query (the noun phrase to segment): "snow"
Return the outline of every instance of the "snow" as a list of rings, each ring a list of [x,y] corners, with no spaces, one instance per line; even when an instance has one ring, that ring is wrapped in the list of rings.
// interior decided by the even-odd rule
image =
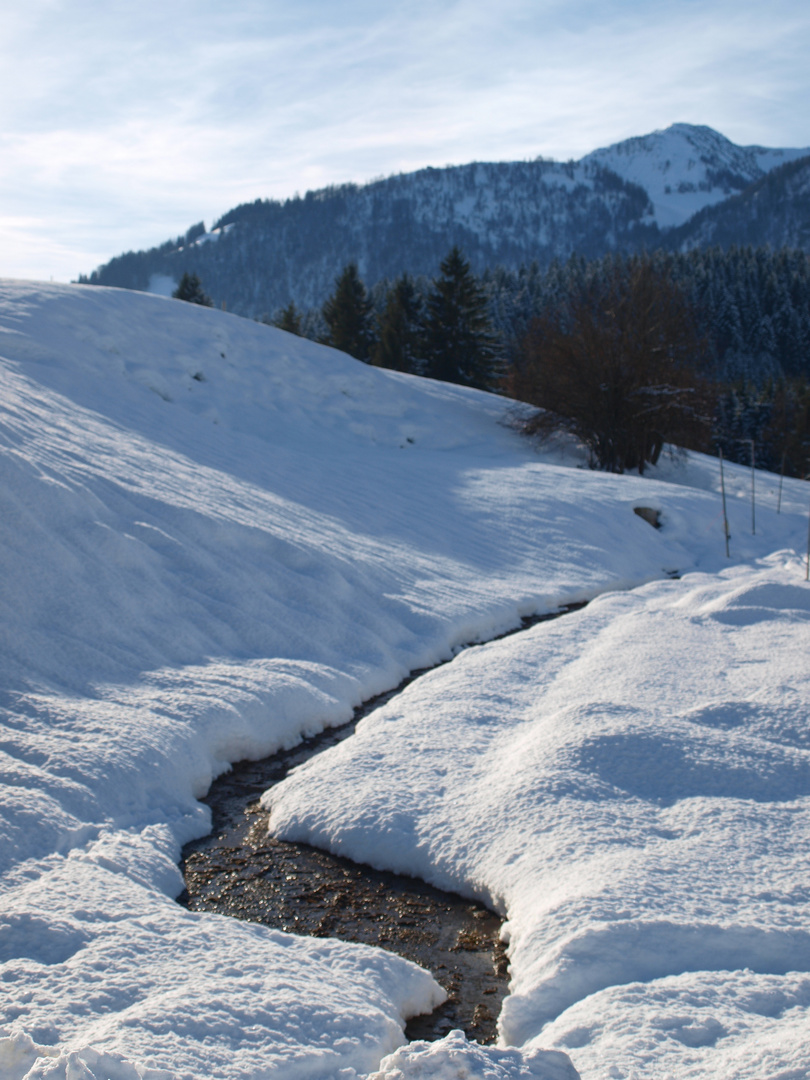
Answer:
[[[634,138],[594,151],[581,160],[585,163],[593,161],[611,169],[624,179],[641,186],[650,196],[657,224],[664,229],[680,225],[704,207],[717,204],[774,168],[809,154],[809,149],[770,149],[757,146],[739,147],[707,126],[676,123],[665,130]]]
[[[644,1076],[754,1076],[761,1033],[761,1006],[746,1007],[743,997],[805,1000],[810,982],[791,973],[810,971],[809,905],[804,858],[810,821],[810,685],[806,661],[810,637],[810,590],[794,554],[779,553],[753,564],[602,596],[581,611],[509,639],[468,650],[362,722],[354,738],[315,759],[266,796],[278,835],[306,839],[358,860],[425,878],[435,885],[481,898],[508,915],[511,986],[499,1024],[504,1043],[568,1048],[583,1078],[634,1063]],[[797,1045],[790,1066],[807,1065],[806,1046]],[[717,989],[717,973],[729,990],[727,1003]],[[651,1029],[640,1046],[639,1024]],[[705,1051],[718,1044],[717,1062]]]
[[[516,1080],[520,1078],[544,1080],[577,1080],[577,1074],[566,1054],[556,1052],[500,1050],[486,1049],[466,1042],[462,1032],[455,1031],[440,1041],[432,1043],[418,1041],[398,1050],[383,1060],[379,1071],[370,1076],[369,1080],[477,1080]]]
[[[733,560],[725,560],[716,463],[701,457],[663,462],[653,477],[610,477],[579,468],[570,449],[538,453],[503,422],[509,403],[478,392],[369,368],[324,347],[212,309],[115,289],[0,282],[0,601],[2,609],[0,769],[0,1078],[81,1077],[432,1077],[546,1077],[593,1076],[642,1067],[647,1075],[756,1076],[805,1067],[807,981],[806,896],[797,868],[806,849],[807,594],[801,558],[807,530],[806,485],[788,480],[776,515],[776,478],[758,475],[757,536],[751,536],[747,470],[728,467]],[[439,1043],[401,1048],[405,1018],[436,1006],[443,993],[428,973],[381,950],[285,934],[178,907],[180,845],[211,827],[199,798],[232,760],[262,756],[349,716],[357,702],[458,654],[363,723],[356,736],[288,780],[273,808],[274,828],[483,897],[509,917],[512,987],[502,1019],[503,1046],[481,1048],[453,1033]],[[462,649],[519,624],[520,616],[598,597],[587,609],[503,642]],[[632,513],[637,505],[661,511],[660,532]]]
[[[145,291],[151,294],[167,297],[171,297],[172,293],[176,290],[178,283],[172,276],[165,274],[155,273],[150,275],[149,282]]]
[[[224,226],[217,227],[209,232],[205,232],[195,239],[192,246],[201,246],[212,241],[218,241],[224,235],[233,228],[233,222]]]

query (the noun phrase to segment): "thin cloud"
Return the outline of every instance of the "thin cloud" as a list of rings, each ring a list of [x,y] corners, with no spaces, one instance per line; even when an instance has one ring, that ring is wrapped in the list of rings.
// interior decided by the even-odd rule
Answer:
[[[136,6],[116,0],[32,0],[22,13],[10,11],[0,48],[1,194],[7,216],[4,272],[67,279],[124,250],[160,242],[203,217],[208,221],[238,202],[433,165],[546,156],[564,159],[681,120],[712,125],[736,141],[800,147],[810,142],[806,113],[810,16],[804,3],[778,0],[767,8],[718,0],[661,5],[645,0],[571,2],[510,0],[497,7],[482,0],[410,1],[387,10],[368,0],[337,5],[321,0],[293,4],[237,0],[226,9],[214,0],[146,1]]]

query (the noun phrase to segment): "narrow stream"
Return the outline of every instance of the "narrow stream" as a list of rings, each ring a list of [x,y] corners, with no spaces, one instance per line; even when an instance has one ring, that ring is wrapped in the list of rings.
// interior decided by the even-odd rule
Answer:
[[[260,807],[260,795],[283,779],[291,769],[351,735],[360,719],[397,695],[425,670],[413,672],[400,686],[360,706],[347,724],[326,730],[291,749],[259,761],[239,763],[213,783],[205,801],[212,810],[212,834],[185,846],[181,863],[186,886],[178,901],[193,911],[212,911],[288,931],[380,946],[430,969],[449,997],[432,1015],[413,1018],[406,1029],[408,1039],[437,1039],[455,1027],[464,1030],[468,1038],[487,1043],[495,1040],[497,1019],[507,988],[508,967],[504,948],[499,939],[501,919],[481,905],[433,888],[417,879],[374,870],[305,845],[280,841],[268,835],[268,813]],[[542,616],[524,618],[516,632],[584,606],[581,602]]]

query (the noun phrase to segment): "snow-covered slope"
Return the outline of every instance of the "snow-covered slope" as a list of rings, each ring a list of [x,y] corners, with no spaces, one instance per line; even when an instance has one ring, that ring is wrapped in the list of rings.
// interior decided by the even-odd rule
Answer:
[[[620,142],[587,155],[582,161],[596,163],[644,189],[652,202],[656,223],[664,229],[680,225],[703,208],[714,205],[741,191],[778,166],[808,155],[809,149],[770,149],[758,146],[740,147],[709,127],[678,123],[664,130]]]
[[[476,1077],[573,1076],[564,1058],[528,1047],[496,1052],[447,1041],[434,1050],[411,1049],[379,1064],[402,1040],[402,1018],[433,1006],[442,992],[426,972],[377,950],[298,938],[183,910],[171,900],[181,888],[176,862],[182,842],[206,830],[210,819],[196,799],[232,759],[263,754],[349,716],[353,704],[399,681],[408,670],[450,657],[461,644],[517,624],[519,615],[663,578],[669,570],[713,572],[724,560],[714,466],[699,459],[660,478],[604,477],[535,451],[501,423],[508,403],[481,393],[369,368],[332,350],[217,311],[122,290],[6,283],[0,284],[0,601],[2,605],[0,871],[0,1077],[107,1077],[353,1077],[381,1069],[384,1076],[445,1074],[449,1061]],[[737,560],[804,543],[804,486],[788,484],[783,514],[774,515],[775,486],[763,479],[757,537],[745,536],[747,475],[731,469],[733,552]],[[666,527],[657,533],[632,512],[638,504],[660,507]],[[786,615],[779,626],[787,644],[806,624]],[[519,966],[528,995],[545,979]],[[798,858],[806,841],[800,829],[792,835]],[[590,821],[589,800],[583,797],[581,829]],[[448,867],[457,840],[446,833]],[[784,680],[786,709],[795,690]]]

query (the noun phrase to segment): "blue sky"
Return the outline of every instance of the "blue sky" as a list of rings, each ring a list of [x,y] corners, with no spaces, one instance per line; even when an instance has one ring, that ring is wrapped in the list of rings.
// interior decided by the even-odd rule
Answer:
[[[767,6],[742,0],[534,0],[408,0],[391,6],[368,0],[229,0],[126,0],[0,0],[0,197],[0,275],[68,281],[123,251],[151,246],[256,197],[284,197],[332,183],[366,180],[427,165],[547,157],[564,159],[681,121],[708,124],[738,143],[789,147],[810,146],[810,7],[805,0],[774,0]]]

